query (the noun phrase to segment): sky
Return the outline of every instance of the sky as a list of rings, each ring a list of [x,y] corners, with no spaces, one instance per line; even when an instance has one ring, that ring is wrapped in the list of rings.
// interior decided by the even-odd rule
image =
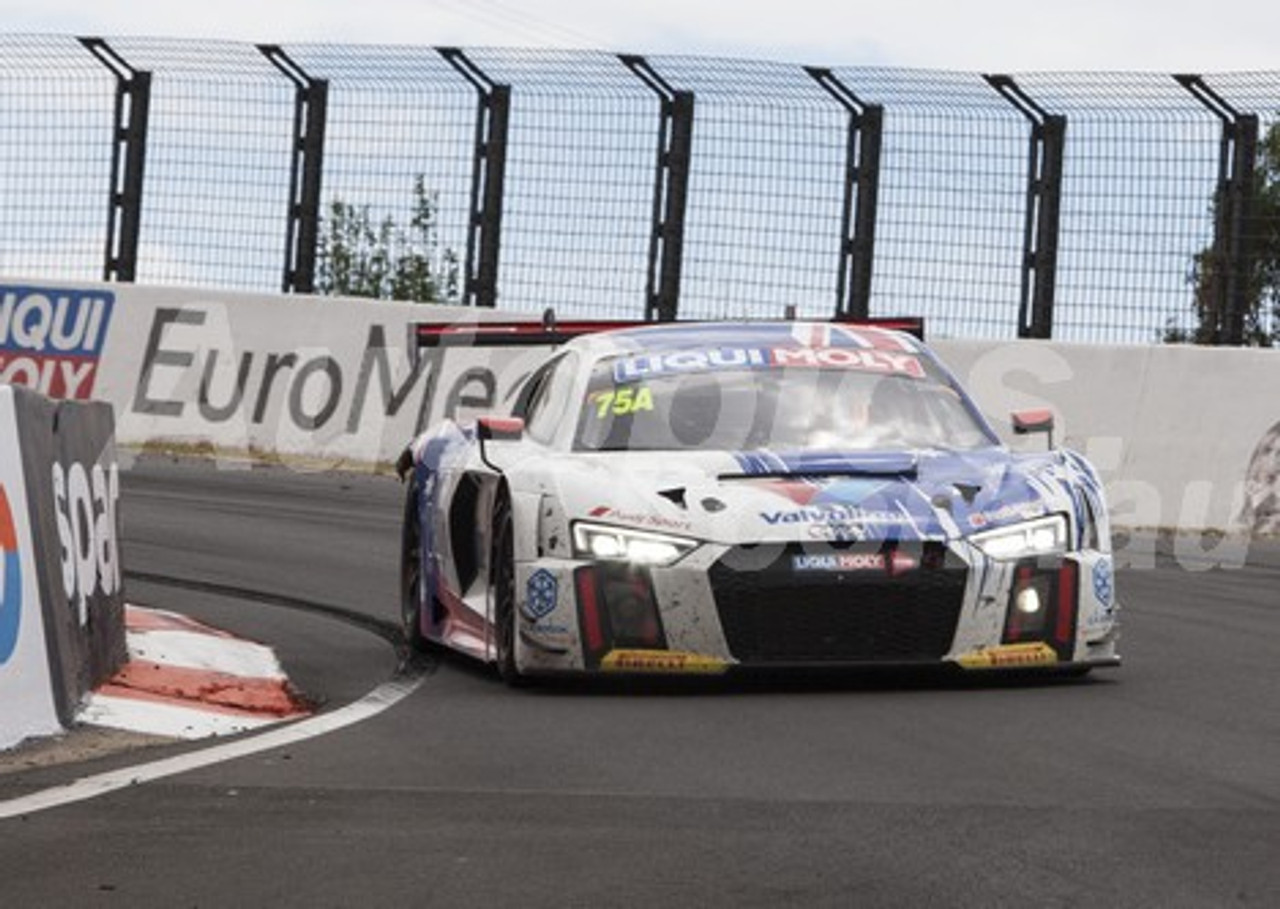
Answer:
[[[582,48],[657,54],[685,54],[742,57],[818,65],[883,66],[992,72],[1093,71],[1211,72],[1280,70],[1280,2],[1269,0],[1063,0],[1052,4],[1023,0],[786,0],[782,3],[651,0],[220,0],[208,4],[165,0],[47,0],[13,3],[0,1],[0,20],[6,33],[213,38],[275,43],[305,42]]]

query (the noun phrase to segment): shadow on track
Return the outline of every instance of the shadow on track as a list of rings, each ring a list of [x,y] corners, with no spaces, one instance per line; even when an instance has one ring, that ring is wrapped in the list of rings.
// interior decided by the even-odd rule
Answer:
[[[1046,688],[1065,686],[1112,686],[1119,682],[1106,671],[1079,677],[1048,669],[993,672],[965,670],[956,667],[874,666],[853,668],[735,669],[721,675],[672,675],[612,674],[552,675],[529,678],[523,687],[510,689],[512,696],[597,697],[665,697],[754,696],[778,694],[834,694],[927,691],[957,691]],[[442,668],[489,682],[500,689],[502,683],[493,667],[436,646],[413,657],[434,672]]]

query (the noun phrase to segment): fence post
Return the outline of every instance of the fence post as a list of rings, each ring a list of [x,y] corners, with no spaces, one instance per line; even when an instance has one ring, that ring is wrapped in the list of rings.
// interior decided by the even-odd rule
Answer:
[[[497,300],[500,244],[510,103],[510,86],[495,83],[457,47],[437,48],[437,52],[477,90],[478,96],[468,234],[466,247],[463,301],[465,305],[495,307]]]
[[[1253,270],[1252,248],[1246,241],[1246,221],[1251,213],[1255,188],[1255,165],[1259,135],[1258,115],[1241,113],[1210,88],[1200,75],[1180,74],[1173,78],[1221,120],[1222,128],[1219,150],[1218,182],[1215,192],[1214,213],[1212,317],[1212,343],[1219,345],[1243,346],[1246,312],[1250,307],[1248,277]]]
[[[282,288],[283,293],[314,293],[315,285],[319,231],[321,182],[327,111],[328,80],[312,79],[279,45],[262,44],[256,47],[272,64],[295,85],[295,94],[289,199],[288,203]]]
[[[103,281],[132,282],[136,281],[152,73],[133,69],[100,37],[81,37],[79,42],[116,76],[108,220],[104,259]]]
[[[839,266],[835,318],[865,319],[869,317],[883,130],[883,105],[864,103],[827,68],[805,67],[806,72],[820,84],[849,114],[842,210]]]
[[[691,161],[695,98],[692,92],[675,90],[657,73],[643,56],[622,54],[618,58],[660,98],[660,116],[646,291],[646,321],[674,321],[678,314],[688,190]]]
[[[1022,276],[1018,331],[1019,338],[1052,338],[1066,125],[1066,116],[1049,114],[1033,100],[1007,75],[984,75],[986,81],[1028,119],[1032,126],[1028,154],[1028,180],[1024,229]]]

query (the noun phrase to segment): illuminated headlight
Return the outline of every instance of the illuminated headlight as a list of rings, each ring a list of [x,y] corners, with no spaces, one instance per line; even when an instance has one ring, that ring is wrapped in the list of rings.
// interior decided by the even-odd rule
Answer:
[[[576,555],[580,557],[609,561],[623,561],[635,564],[665,566],[673,563],[698,546],[695,541],[680,537],[642,531],[626,530],[605,525],[578,522],[574,524],[573,532]]]
[[[994,559],[1010,560],[1030,557],[1063,554],[1067,548],[1068,529],[1065,516],[1058,514],[972,535],[969,539],[988,556]]]
[[[1040,594],[1034,586],[1028,586],[1018,591],[1014,603],[1019,612],[1028,615],[1033,615],[1041,611],[1042,605]]]

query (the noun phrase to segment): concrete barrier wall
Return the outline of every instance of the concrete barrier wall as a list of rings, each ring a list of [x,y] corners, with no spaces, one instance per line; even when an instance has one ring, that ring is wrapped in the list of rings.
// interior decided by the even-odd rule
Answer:
[[[119,482],[110,405],[98,402],[55,401],[22,387],[0,385],[0,592],[0,748],[8,747],[28,736],[46,734],[71,723],[85,694],[112,675],[126,659],[121,568],[119,557]]]
[[[37,562],[18,435],[14,390],[0,385],[0,749],[8,748],[27,737],[48,734],[60,729],[52,686],[37,572]]]
[[[511,319],[510,315],[456,308],[361,300],[253,296],[151,288],[113,288],[118,296],[113,325],[103,352],[103,366],[95,394],[116,406],[119,439],[126,443],[164,442],[196,446],[211,444],[222,450],[304,456],[332,463],[363,464],[394,459],[409,437],[458,408],[488,409],[501,403],[489,374],[511,361],[511,352],[425,358],[413,365],[406,350],[409,325],[427,317],[446,320]],[[479,379],[466,371],[491,363]]]
[[[120,556],[119,467],[115,448],[112,407],[104,402],[56,401],[22,389],[15,399],[34,549],[38,556],[39,583],[55,700],[62,723],[71,724],[85,694],[115,673],[126,659],[123,578]]]
[[[0,321],[0,378],[31,379],[108,401],[116,407],[118,439],[127,444],[163,442],[228,451],[303,456],[334,466],[391,461],[409,437],[442,417],[504,407],[515,385],[542,352],[454,350],[411,365],[406,349],[407,329],[414,320],[530,319],[528,315],[374,301],[249,295],[190,289],[101,285],[43,288],[28,280],[4,285]],[[1280,409],[1272,390],[1280,386],[1280,353],[1162,346],[1108,347],[1035,342],[980,342],[933,340],[934,347],[972,391],[995,426],[1005,432],[1009,409],[1049,405],[1058,416],[1060,440],[1093,458],[1107,479],[1117,526],[1221,530],[1276,529],[1274,448]],[[100,357],[95,373],[61,347]],[[44,351],[14,345],[15,339],[33,342],[45,339]],[[1014,446],[1044,442],[1009,439]]]
[[[1229,350],[1181,346],[1106,347],[1030,341],[1000,344],[964,341],[939,341],[934,346],[1012,445],[1037,444],[1014,440],[1007,427],[1009,410],[1046,406],[1055,410],[1059,441],[1087,455],[1104,476],[1115,523],[1122,526],[1279,532],[1276,475],[1280,462],[1280,393],[1280,352],[1269,350]]]

